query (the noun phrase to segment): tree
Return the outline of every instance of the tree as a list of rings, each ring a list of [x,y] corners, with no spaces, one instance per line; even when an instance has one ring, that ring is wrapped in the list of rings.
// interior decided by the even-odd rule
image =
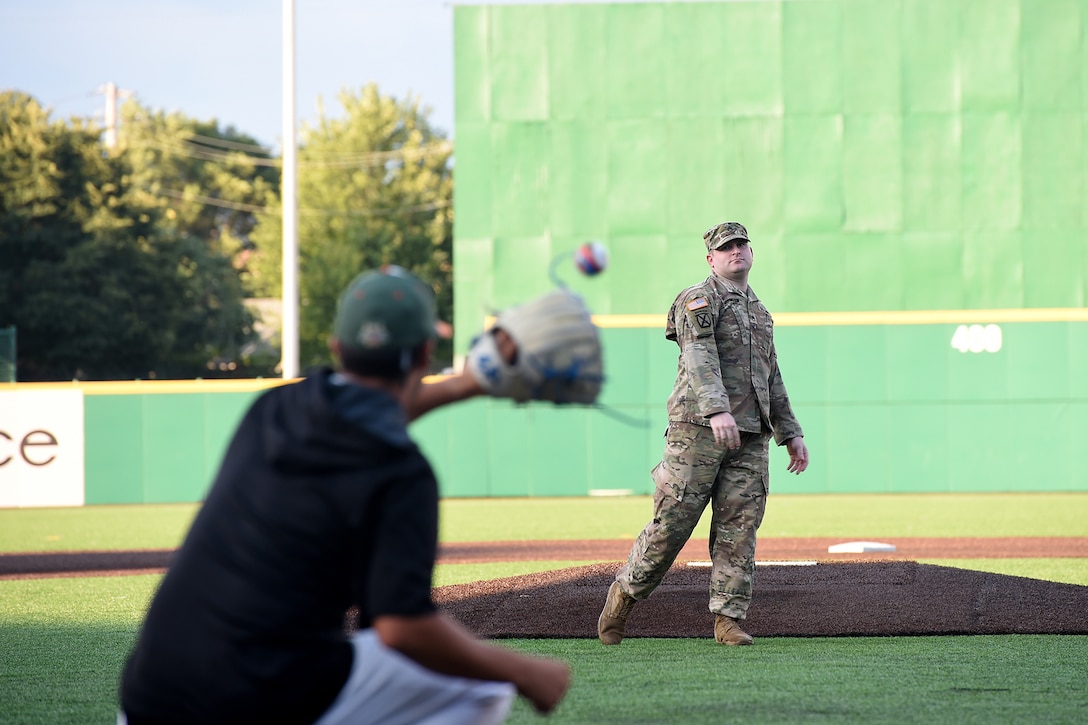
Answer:
[[[54,121],[31,96],[4,92],[0,96],[0,327],[15,325],[18,331],[17,370],[18,380],[117,379],[140,377],[190,377],[208,374],[207,362],[228,353],[246,338],[247,314],[242,306],[241,284],[228,256],[214,250],[176,220],[179,213],[145,184],[149,174],[122,151],[108,155],[99,143],[100,129],[86,120]]]
[[[380,94],[376,85],[370,83],[357,94],[343,92],[339,97],[345,116],[332,120],[321,110],[315,126],[303,126],[300,133],[299,170],[300,357],[304,367],[330,362],[327,341],[339,294],[357,273],[386,264],[397,264],[413,272],[434,288],[440,320],[452,319],[452,172],[449,162],[453,147],[441,132],[431,127],[417,99],[400,100]],[[282,265],[281,220],[278,215],[263,215],[253,235],[258,250],[253,269],[253,290],[271,296],[279,296]],[[444,341],[437,356],[438,364],[448,364],[452,354],[450,342]]]
[[[205,375],[223,374],[273,375],[278,355],[256,360],[245,351],[254,338],[252,314],[243,306],[249,272],[247,261],[254,248],[250,236],[258,221],[258,211],[267,207],[278,208],[280,162],[252,138],[229,127],[222,131],[215,121],[197,121],[179,113],[163,114],[130,101],[122,108],[123,123],[120,143],[132,193],[161,211],[160,228],[184,240],[187,250],[178,272],[189,280],[186,302],[192,307],[179,332],[182,339],[194,345],[199,359],[190,360],[191,365],[208,367]],[[215,312],[214,318],[204,319],[210,309]]]
[[[85,124],[54,122],[35,100],[23,94],[7,93],[0,96],[0,195],[4,211],[0,225],[0,309],[4,324],[15,324],[19,338],[17,368],[19,380],[78,378],[87,371],[112,367],[116,361],[155,356],[157,344],[146,324],[132,325],[128,335],[117,335],[116,326],[128,317],[133,308],[122,300],[137,301],[125,287],[117,288],[112,275],[138,261],[136,245],[117,244],[122,228],[135,239],[146,238],[149,217],[142,213],[133,214],[127,222],[116,215],[120,201],[110,163],[100,152],[97,130]],[[134,282],[163,286],[158,269],[152,268]],[[103,323],[110,326],[109,334],[100,334]],[[130,355],[129,343],[141,349]]]

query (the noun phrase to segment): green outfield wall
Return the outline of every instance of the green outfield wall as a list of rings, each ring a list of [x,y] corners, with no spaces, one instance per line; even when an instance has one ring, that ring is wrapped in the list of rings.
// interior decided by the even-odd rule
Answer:
[[[985,334],[974,352],[951,346],[959,324],[903,318],[895,325],[811,324],[812,318],[797,318],[778,330],[782,357],[804,357],[811,364],[784,368],[814,456],[811,469],[798,478],[785,473],[787,460],[781,448],[772,451],[772,488],[776,493],[1088,491],[1080,466],[1082,443],[1088,436],[1088,380],[1075,366],[1088,358],[1088,322],[1012,322],[1001,324],[1005,354],[985,352]],[[282,380],[44,384],[0,385],[0,507],[200,501],[210,483],[234,428],[255,396]],[[676,358],[670,346],[641,328],[603,328],[608,378],[600,409],[476,400],[431,413],[412,425],[412,432],[436,468],[444,497],[646,494],[652,490],[648,472],[660,455],[665,422],[661,402],[668,394]],[[64,409],[42,413],[41,398],[61,390],[77,394],[83,403],[74,414]],[[15,392],[43,419],[29,423],[12,413]],[[71,490],[73,465],[83,473],[78,491]],[[908,370],[894,363],[905,354],[913,360]],[[59,495],[42,496],[50,487],[64,489]],[[1035,381],[1031,387],[1008,386],[1022,380]],[[24,439],[39,445],[22,449]],[[12,495],[13,486],[29,493]]]
[[[652,421],[648,433],[595,413],[502,411],[497,446],[521,444],[523,422],[563,441],[554,448],[539,436],[524,445],[556,454],[529,456],[520,470],[530,482],[572,469],[590,471],[587,487],[649,489],[645,469],[660,456],[663,407],[675,373],[675,347],[661,336],[665,312],[679,290],[707,276],[700,234],[718,221],[737,219],[749,226],[755,255],[752,285],[775,316],[780,361],[814,461],[803,477],[788,477],[780,450],[772,460],[772,487],[778,491],[1085,490],[1088,479],[1073,463],[1088,417],[1088,0],[798,0],[794,1],[513,5],[461,5],[454,7],[456,112],[455,265],[456,349],[464,353],[486,314],[549,289],[552,263],[561,279],[585,298],[604,326],[608,373],[603,402]],[[588,238],[605,242],[612,255],[611,269],[594,279],[580,277],[564,257]]]

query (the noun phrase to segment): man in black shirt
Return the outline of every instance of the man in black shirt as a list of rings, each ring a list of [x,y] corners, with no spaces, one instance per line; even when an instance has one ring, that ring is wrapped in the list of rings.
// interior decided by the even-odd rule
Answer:
[[[434,408],[483,393],[472,374],[455,375],[434,383],[421,383],[434,345],[434,298],[422,282],[401,268],[388,267],[358,276],[341,297],[330,345],[340,370],[323,370],[260,395],[242,420],[206,500],[154,598],[121,679],[119,722],[140,723],[490,723],[504,720],[516,691],[542,712],[550,712],[564,696],[570,675],[567,665],[484,643],[436,608],[431,598],[432,573],[437,552],[438,490],[433,470],[407,432],[407,422]],[[355,635],[346,635],[345,614],[353,606],[358,612]]]

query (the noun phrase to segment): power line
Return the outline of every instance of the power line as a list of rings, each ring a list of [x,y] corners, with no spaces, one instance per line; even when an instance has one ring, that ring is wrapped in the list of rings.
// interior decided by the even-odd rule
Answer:
[[[99,95],[98,91],[87,91],[82,93],[69,95],[53,101],[51,102],[43,102],[43,106],[48,109],[55,110],[57,106],[69,103],[78,100],[84,100],[92,98]]]
[[[144,187],[146,192],[163,197],[215,206],[240,211],[273,215],[282,215],[281,207],[275,206],[246,204],[198,194],[190,194],[172,189],[160,189],[156,191]],[[309,216],[348,216],[377,217],[433,211],[451,206],[449,201],[440,201],[431,203],[384,209],[343,210],[329,209],[300,208],[298,213]]]
[[[446,139],[437,139],[414,146],[405,146],[385,151],[369,151],[348,153],[336,152],[320,152],[310,149],[302,149],[308,157],[305,164],[315,166],[333,166],[372,162],[376,165],[400,158],[411,157],[423,157],[453,152],[453,143]],[[272,153],[268,147],[197,134],[190,134],[184,138],[169,138],[168,143],[175,143],[179,142],[193,145],[218,147],[265,155]],[[157,132],[159,129],[154,119],[143,116],[136,116],[132,120]],[[208,153],[216,153],[205,149],[201,149]],[[153,135],[161,137],[160,132]]]
[[[201,135],[199,134],[193,134],[186,140],[192,142],[194,141],[203,145],[214,146],[255,153],[271,154],[270,148],[263,146]]]
[[[349,154],[345,154],[335,151],[318,151],[311,148],[303,147],[313,161],[319,158],[342,158],[346,157],[388,154],[392,154],[399,153],[400,150],[360,152]],[[425,142],[416,147],[402,146],[401,149],[417,149],[422,152],[431,153],[439,153],[446,150],[452,150],[452,143],[446,139],[436,139],[436,140]]]
[[[392,161],[401,160],[408,162],[452,152],[452,144],[447,141],[429,143],[419,147],[407,147],[386,151],[363,152],[356,154],[349,154],[338,158],[320,159],[303,159],[299,161],[299,167],[316,168],[372,168],[386,165]],[[210,149],[186,139],[172,139],[148,138],[145,143],[161,150],[168,150],[192,158],[219,163],[236,163],[247,161],[259,166],[280,167],[283,162],[279,159],[255,157],[248,154],[238,155]]]
[[[412,161],[435,155],[439,155],[452,152],[452,144],[447,141],[442,141],[415,147],[408,147],[387,151],[364,152],[353,156],[346,156],[339,158],[323,159],[307,158],[299,161],[300,166],[310,167],[341,168],[356,166],[365,166],[370,167],[381,166],[391,161],[397,160]]]
[[[243,154],[216,151],[184,140],[150,138],[145,141],[149,146],[160,150],[173,152],[191,158],[218,163],[240,163],[247,162],[259,166],[277,167],[281,166],[281,160],[264,158]]]

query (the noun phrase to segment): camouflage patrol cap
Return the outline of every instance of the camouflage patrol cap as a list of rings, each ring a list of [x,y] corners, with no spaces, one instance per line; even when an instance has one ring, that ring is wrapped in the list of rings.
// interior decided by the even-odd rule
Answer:
[[[387,265],[357,276],[341,295],[332,331],[342,346],[366,354],[415,348],[424,342],[435,337],[435,308],[433,292],[416,276],[399,266]]]
[[[737,239],[742,239],[746,241],[750,241],[746,228],[738,222],[729,221],[718,224],[706,231],[703,236],[708,251],[719,248],[728,242]]]

